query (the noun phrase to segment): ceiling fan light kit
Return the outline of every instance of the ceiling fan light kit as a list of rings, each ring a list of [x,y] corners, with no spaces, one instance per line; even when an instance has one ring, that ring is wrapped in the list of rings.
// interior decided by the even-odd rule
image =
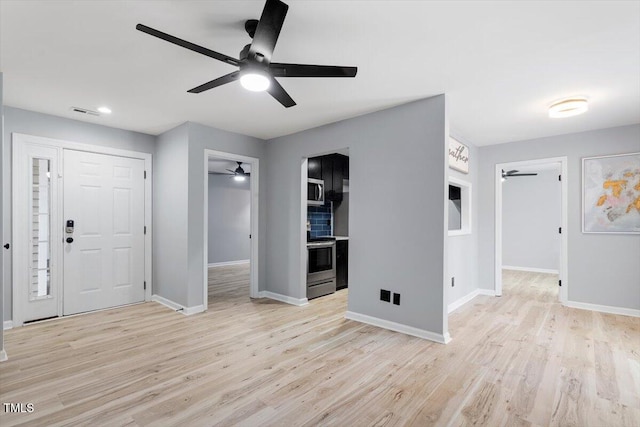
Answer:
[[[250,91],[257,92],[261,92],[267,90],[270,86],[270,80],[265,73],[260,71],[254,70],[247,70],[245,71],[241,71],[240,76],[240,82],[242,86],[246,89]]]
[[[555,102],[548,108],[549,118],[560,118],[569,117],[581,114],[588,110],[588,102],[586,97],[578,96],[564,99]]]
[[[296,106],[295,102],[274,77],[355,77],[357,73],[357,67],[352,67],[317,65],[278,63],[271,62],[271,58],[289,6],[279,0],[267,0],[261,16],[260,20],[250,19],[245,22],[245,30],[253,41],[242,49],[237,59],[181,39],[142,24],[136,25],[136,29],[140,31],[190,50],[237,67],[239,70],[215,79],[189,90],[188,93],[199,93],[238,80],[245,89],[252,91],[266,91],[286,108]]]

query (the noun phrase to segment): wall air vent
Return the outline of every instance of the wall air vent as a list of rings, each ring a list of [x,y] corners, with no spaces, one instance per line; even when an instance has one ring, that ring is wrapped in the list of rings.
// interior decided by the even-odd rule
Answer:
[[[89,115],[94,116],[101,116],[101,114],[99,112],[83,108],[77,107],[70,107],[70,110],[76,113]]]

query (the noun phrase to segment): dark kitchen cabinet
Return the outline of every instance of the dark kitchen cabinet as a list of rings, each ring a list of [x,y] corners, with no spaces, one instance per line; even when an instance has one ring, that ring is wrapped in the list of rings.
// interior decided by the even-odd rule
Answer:
[[[321,157],[314,157],[308,159],[308,178],[318,179],[322,179],[322,164]]]
[[[336,289],[342,289],[348,287],[348,240],[338,240],[336,243]]]
[[[308,178],[322,179],[324,181],[325,197],[325,201],[331,201],[339,203],[343,200],[343,180],[348,179],[349,157],[339,154],[332,154],[318,157],[313,157],[308,159]]]

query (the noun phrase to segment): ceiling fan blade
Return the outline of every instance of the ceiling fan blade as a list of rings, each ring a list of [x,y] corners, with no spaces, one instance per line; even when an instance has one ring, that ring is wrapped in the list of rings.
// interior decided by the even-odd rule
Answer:
[[[539,174],[535,173],[524,173],[520,174],[515,174],[507,175],[510,177],[527,176],[536,176]]]
[[[241,61],[231,57],[184,40],[144,25],[142,24],[137,24],[136,29],[153,36],[201,54],[238,67]]]
[[[507,175],[511,174],[516,173],[519,171],[517,170],[511,170],[506,172]]]
[[[224,169],[230,172],[230,173],[234,175],[237,173],[233,170],[227,169]]]
[[[271,78],[271,84],[267,90],[269,94],[270,94],[285,107],[288,108],[296,105],[295,101],[293,100],[285,90],[277,81],[275,78]]]
[[[267,0],[260,19],[257,26],[249,51],[248,57],[260,63],[269,64],[279,35],[285,19],[288,9],[288,5],[279,0]]]
[[[272,74],[277,77],[355,77],[357,73],[357,67],[330,66],[320,65],[292,64],[282,63],[271,63],[269,67]]]
[[[233,82],[239,78],[240,72],[238,71],[233,72],[205,83],[188,91],[190,93],[200,93],[207,90],[229,83]]]

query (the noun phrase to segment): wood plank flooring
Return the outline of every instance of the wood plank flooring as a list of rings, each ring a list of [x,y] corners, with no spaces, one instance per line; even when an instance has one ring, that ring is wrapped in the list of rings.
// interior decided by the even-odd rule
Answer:
[[[33,403],[34,413],[6,413],[0,407],[0,425],[50,426],[57,425],[116,426],[154,425],[163,426],[318,426],[467,426],[640,426],[640,319],[566,308],[557,303],[556,276],[505,271],[503,298],[480,296],[450,315],[451,344],[442,345],[344,319],[347,290],[314,300],[306,307],[297,307],[269,300],[249,300],[248,265],[217,268],[210,271],[209,312],[187,317],[153,302],[6,330],[5,345],[10,360],[0,364],[0,402]]]

